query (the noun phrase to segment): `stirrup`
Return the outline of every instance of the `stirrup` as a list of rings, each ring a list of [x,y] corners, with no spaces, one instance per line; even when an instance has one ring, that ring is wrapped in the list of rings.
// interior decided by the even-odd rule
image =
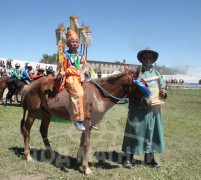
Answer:
[[[90,126],[95,130],[99,130],[99,128],[95,125]]]

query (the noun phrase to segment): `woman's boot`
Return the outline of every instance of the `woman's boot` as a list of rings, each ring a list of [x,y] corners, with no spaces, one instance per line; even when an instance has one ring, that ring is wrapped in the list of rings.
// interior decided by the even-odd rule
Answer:
[[[155,161],[154,157],[154,153],[145,153],[144,160],[145,165],[156,168],[160,167],[160,164]]]
[[[123,167],[127,168],[131,168],[132,167],[133,155],[134,154],[129,154],[125,153],[123,164]]]

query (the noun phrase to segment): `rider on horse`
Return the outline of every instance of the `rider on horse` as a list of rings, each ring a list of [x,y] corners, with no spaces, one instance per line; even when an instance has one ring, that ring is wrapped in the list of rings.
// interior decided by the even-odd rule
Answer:
[[[46,75],[49,77],[54,77],[55,73],[52,67],[53,66],[49,66],[46,70]]]
[[[22,81],[26,83],[26,84],[30,84],[32,80],[32,78],[30,76],[31,70],[33,69],[32,66],[27,66],[29,67],[25,68],[24,72],[23,70],[21,75],[22,77]]]
[[[31,79],[36,80],[44,76],[44,71],[46,71],[42,68],[39,68],[37,72],[37,74],[30,73],[30,75],[29,75]]]
[[[20,64],[18,62],[17,64],[16,62],[15,67],[13,70],[11,74],[11,78],[16,78],[20,80],[21,80],[22,77],[19,69],[20,68]]]
[[[85,118],[84,115],[84,109],[83,96],[84,94],[83,89],[81,84],[84,80],[84,76],[83,72],[88,70],[87,62],[85,56],[77,51],[77,50],[79,46],[79,38],[77,33],[73,31],[71,31],[67,33],[67,45],[70,49],[65,52],[64,53],[64,59],[63,64],[59,65],[64,68],[64,72],[60,72],[60,74],[62,74],[64,80],[63,80],[62,84],[63,88],[68,87],[70,93],[73,106],[74,118],[74,124],[77,129],[83,131],[86,129],[83,125],[82,120],[83,122]]]

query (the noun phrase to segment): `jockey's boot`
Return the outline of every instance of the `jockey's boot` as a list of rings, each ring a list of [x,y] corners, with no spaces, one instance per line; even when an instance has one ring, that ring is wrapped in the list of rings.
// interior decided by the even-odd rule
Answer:
[[[78,130],[83,131],[85,130],[85,126],[84,128],[82,121],[76,121],[78,122],[74,122],[74,125]]]

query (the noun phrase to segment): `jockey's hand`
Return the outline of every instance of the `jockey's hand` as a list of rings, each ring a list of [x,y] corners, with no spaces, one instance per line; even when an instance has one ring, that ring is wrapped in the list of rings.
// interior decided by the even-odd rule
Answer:
[[[57,68],[61,68],[62,67],[62,63],[60,61],[57,66],[59,67]]]
[[[77,74],[80,75],[81,73],[81,71],[79,70],[77,70]]]
[[[60,76],[64,76],[65,74],[65,72],[63,71],[59,73],[62,75]]]

